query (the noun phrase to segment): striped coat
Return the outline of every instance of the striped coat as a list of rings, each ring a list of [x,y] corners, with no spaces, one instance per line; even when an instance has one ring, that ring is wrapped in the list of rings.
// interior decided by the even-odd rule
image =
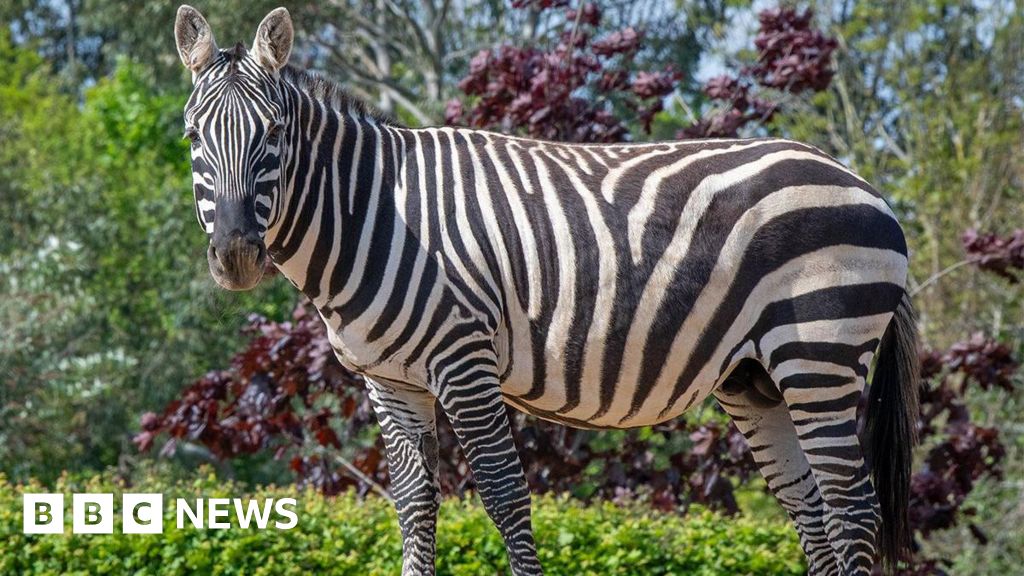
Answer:
[[[630,427],[664,422],[707,397],[738,362],[746,358],[770,360],[772,350],[793,335],[770,333],[798,313],[819,320],[857,318],[875,337],[883,331],[902,295],[907,261],[902,232],[887,205],[872,188],[829,157],[805,145],[776,139],[703,141],[621,146],[570,145],[531,141],[484,132],[451,128],[412,130],[352,122],[362,146],[381,156],[377,179],[351,179],[347,197],[333,203],[330,195],[297,196],[280,218],[305,227],[304,235],[272,224],[267,237],[271,257],[323,311],[347,367],[382,378],[436,385],[447,362],[467,341],[423,345],[425,332],[443,340],[446,331],[471,324],[495,345],[498,375],[508,402],[544,418],[592,427]],[[317,134],[308,145],[314,148],[340,146],[345,130]],[[846,307],[836,307],[853,281],[866,285]],[[329,182],[336,167],[326,163],[313,181]],[[327,246],[366,246],[364,251],[329,250]],[[311,210],[312,225],[295,214]],[[346,212],[352,215],[353,227],[344,230]],[[800,294],[798,312],[791,301]]]

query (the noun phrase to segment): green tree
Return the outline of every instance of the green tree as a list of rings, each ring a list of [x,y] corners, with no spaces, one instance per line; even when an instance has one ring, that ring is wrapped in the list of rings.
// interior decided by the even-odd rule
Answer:
[[[834,15],[833,29],[841,39],[837,74],[831,89],[782,121],[784,133],[822,146],[893,198],[906,228],[912,253],[911,289],[917,292],[916,304],[922,319],[927,342],[942,347],[977,329],[1006,336],[1019,343],[1024,341],[1024,313],[1019,290],[1008,289],[1007,282],[960,263],[964,258],[960,235],[969,228],[1006,234],[1024,223],[1024,34],[1024,7],[1019,0],[981,5],[942,1],[869,3],[844,1],[824,2],[819,13]]]
[[[164,401],[199,372],[229,356],[247,311],[277,316],[294,302],[291,292],[278,280],[251,294],[233,295],[216,288],[204,267],[205,237],[194,220],[186,146],[181,142],[179,112],[184,93],[156,91],[142,68],[124,61],[111,76],[87,90],[82,105],[58,91],[52,75],[35,53],[15,48],[6,37],[0,38],[0,130],[5,136],[0,159],[4,185],[0,223],[0,445],[0,467],[14,477],[51,477],[64,468],[97,468],[117,464],[123,452],[132,453],[130,438],[141,412]]]

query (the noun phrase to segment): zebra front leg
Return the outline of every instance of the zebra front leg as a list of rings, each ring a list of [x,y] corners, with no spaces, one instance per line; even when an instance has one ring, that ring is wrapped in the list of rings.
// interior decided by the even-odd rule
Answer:
[[[440,502],[440,493],[437,476],[438,444],[435,425],[435,398],[429,392],[395,387],[367,379],[367,389],[384,438],[392,491],[399,520],[403,544],[403,576],[433,575],[435,571],[435,538],[437,515]]]
[[[510,424],[493,363],[488,362],[483,376],[479,365],[460,371],[458,376],[448,378],[441,387],[439,399],[465,454],[473,474],[482,503],[504,540],[513,576],[540,576],[543,572],[537,557],[531,522],[530,492],[520,458],[513,441]]]

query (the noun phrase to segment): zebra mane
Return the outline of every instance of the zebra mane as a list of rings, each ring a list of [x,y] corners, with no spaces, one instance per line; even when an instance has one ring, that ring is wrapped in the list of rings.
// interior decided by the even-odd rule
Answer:
[[[350,94],[336,82],[316,72],[299,68],[289,64],[279,71],[281,78],[313,98],[326,104],[336,110],[350,113],[356,118],[369,120],[382,125],[402,127],[397,121]],[[220,51],[228,61],[230,75],[238,73],[238,63],[249,53],[244,43],[240,42],[231,48]]]
[[[378,111],[374,108],[349,93],[336,82],[314,71],[306,70],[287,64],[280,72],[281,78],[315,99],[324,103],[336,110],[350,113],[357,118],[370,120],[383,125],[398,126],[397,122],[389,116]]]

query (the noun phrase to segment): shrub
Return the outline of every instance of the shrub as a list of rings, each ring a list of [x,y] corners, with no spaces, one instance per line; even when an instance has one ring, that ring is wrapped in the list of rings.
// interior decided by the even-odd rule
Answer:
[[[64,535],[22,535],[22,493],[48,491],[36,482],[21,486],[0,478],[0,574],[131,574],[149,576],[168,574],[255,575],[357,574],[362,575],[398,574],[401,564],[401,540],[394,513],[388,501],[375,497],[360,499],[351,490],[330,498],[316,491],[269,487],[251,491],[202,471],[194,480],[169,483],[150,477],[130,487],[108,477],[96,477],[83,482],[60,478],[52,491],[65,493],[66,530]],[[535,499],[534,518],[541,558],[549,575],[630,574],[642,575],[801,574],[806,570],[795,533],[787,524],[776,521],[765,523],[743,516],[727,518],[696,506],[684,515],[657,513],[646,506],[603,503],[587,507],[565,497],[546,496]],[[439,522],[438,573],[463,576],[507,573],[504,549],[499,536],[477,500],[451,499],[443,504]],[[257,530],[234,527],[229,530],[176,529],[173,498],[224,497],[278,498],[297,497],[298,526],[291,530]],[[115,514],[120,515],[121,492],[165,493],[163,535],[122,535],[118,516],[113,535],[76,535],[70,533],[71,492],[114,492]]]

